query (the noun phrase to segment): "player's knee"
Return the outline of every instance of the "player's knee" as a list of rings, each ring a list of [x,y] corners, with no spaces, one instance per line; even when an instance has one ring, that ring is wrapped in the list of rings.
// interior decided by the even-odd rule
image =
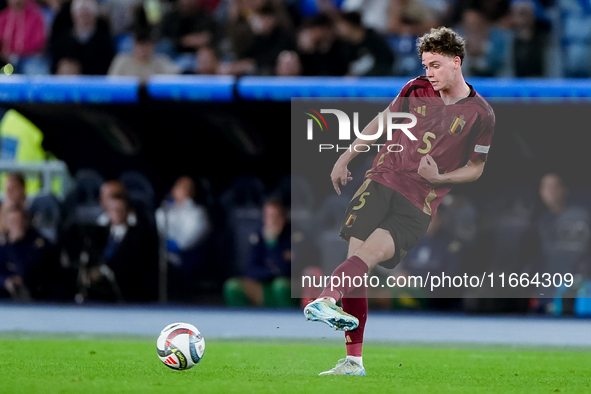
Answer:
[[[365,262],[370,266],[370,268],[379,263],[388,259],[389,258],[388,253],[384,250],[380,248],[365,248],[361,247],[356,254]]]

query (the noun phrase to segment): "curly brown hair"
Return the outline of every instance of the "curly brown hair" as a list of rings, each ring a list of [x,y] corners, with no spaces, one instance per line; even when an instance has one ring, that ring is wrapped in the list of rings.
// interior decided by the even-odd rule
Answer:
[[[430,32],[426,33],[421,37],[417,39],[417,49],[419,57],[422,58],[422,54],[425,52],[429,52],[436,53],[453,57],[459,56],[462,63],[465,56],[465,39],[452,29],[445,27],[440,27],[436,28],[432,28]]]

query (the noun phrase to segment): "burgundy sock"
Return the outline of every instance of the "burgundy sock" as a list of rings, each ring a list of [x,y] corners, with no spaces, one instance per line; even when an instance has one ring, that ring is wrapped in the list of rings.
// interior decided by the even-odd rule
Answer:
[[[359,326],[354,330],[345,332],[346,348],[348,356],[362,357],[362,350],[365,324],[367,319],[368,308],[367,291],[367,287],[363,286],[355,289],[342,299],[343,310],[359,319]]]
[[[327,284],[326,288],[324,289],[319,298],[324,297],[332,297],[337,301],[355,289],[354,283],[358,285],[361,281],[361,287],[364,287],[363,276],[368,273],[368,267],[362,259],[357,256],[353,255],[346,260],[334,270],[331,276],[336,278]]]

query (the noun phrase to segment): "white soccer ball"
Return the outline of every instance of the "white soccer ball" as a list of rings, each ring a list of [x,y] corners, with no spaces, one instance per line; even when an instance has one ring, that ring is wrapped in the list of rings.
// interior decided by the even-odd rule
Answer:
[[[180,370],[185,370],[197,365],[204,355],[205,343],[203,336],[195,326],[185,323],[173,323],[163,329],[157,341],[157,352],[160,359],[165,365],[173,369]]]

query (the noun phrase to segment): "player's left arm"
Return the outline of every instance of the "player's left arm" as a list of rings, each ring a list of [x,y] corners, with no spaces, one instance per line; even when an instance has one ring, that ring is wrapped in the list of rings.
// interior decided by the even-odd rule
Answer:
[[[438,168],[437,164],[429,154],[422,157],[420,162],[418,172],[421,176],[434,185],[449,183],[453,184],[458,183],[465,183],[475,181],[482,175],[485,163],[484,161],[479,160],[475,162],[469,161],[466,166],[457,169],[448,173],[440,174]]]

